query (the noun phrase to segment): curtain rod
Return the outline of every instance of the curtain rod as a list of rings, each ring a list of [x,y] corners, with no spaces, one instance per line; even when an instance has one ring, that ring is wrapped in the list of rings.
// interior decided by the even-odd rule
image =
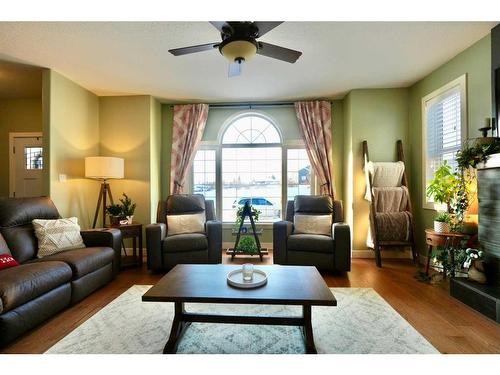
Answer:
[[[293,107],[296,102],[277,102],[267,103],[263,102],[243,103],[217,103],[209,104],[209,108],[247,108],[252,109],[250,108],[275,107]],[[170,107],[174,107],[174,104],[171,104]]]

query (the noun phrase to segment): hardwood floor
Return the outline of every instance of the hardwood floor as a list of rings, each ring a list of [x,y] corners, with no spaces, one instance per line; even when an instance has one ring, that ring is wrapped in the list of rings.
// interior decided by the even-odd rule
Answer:
[[[352,259],[352,272],[335,275],[324,275],[325,280],[330,287],[369,287],[375,290],[402,316],[442,353],[500,353],[500,325],[476,312],[450,296],[447,284],[433,285],[424,284],[414,279],[415,268],[409,260],[384,260],[384,267],[380,269],[375,266],[375,261],[368,259]],[[64,311],[24,336],[3,350],[2,353],[42,353],[134,284],[154,284],[161,278],[162,274],[151,274],[145,268],[141,269],[130,269],[123,271],[112,283],[91,295],[78,304]],[[235,259],[234,263],[243,263],[249,261],[260,264],[257,257],[249,259]],[[272,254],[264,260],[264,264],[271,264]],[[226,255],[222,255],[225,263],[231,262]]]

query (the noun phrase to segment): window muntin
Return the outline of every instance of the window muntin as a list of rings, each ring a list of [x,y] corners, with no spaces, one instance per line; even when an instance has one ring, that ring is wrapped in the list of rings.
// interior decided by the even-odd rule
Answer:
[[[38,146],[36,147],[25,147],[24,149],[25,165],[26,170],[39,170],[43,169],[43,148]]]
[[[252,205],[262,213],[258,220],[262,222],[279,220],[281,216],[281,186],[282,151],[281,147],[243,147],[239,148],[222,148],[222,220],[226,222],[234,222],[236,210],[249,200]]]
[[[311,195],[311,166],[306,149],[289,148],[287,151],[287,200],[293,200],[296,195]]]
[[[235,144],[281,144],[281,138],[279,133],[275,127],[270,121],[259,116],[244,116],[236,119],[226,130],[222,140],[222,145]]]
[[[210,190],[211,196],[217,197],[216,213],[219,219],[225,222],[234,222],[236,210],[245,204],[247,200],[262,212],[259,219],[260,223],[272,222],[281,219],[284,213],[283,208],[289,197],[287,193],[288,184],[283,182],[288,180],[288,149],[299,150],[301,157],[291,157],[294,160],[302,162],[303,156],[307,156],[303,147],[302,141],[289,141],[289,144],[283,144],[280,132],[271,120],[264,115],[252,111],[235,115],[232,121],[228,121],[220,135],[219,142],[215,144],[210,141],[203,141],[200,151],[211,150],[215,155],[215,174],[216,186],[215,193]],[[303,195],[314,191],[310,186],[308,191],[305,186],[295,186],[291,186]],[[205,182],[198,179],[197,193],[203,192]],[[192,191],[195,192],[194,181],[194,165],[192,175]],[[289,196],[292,200],[296,193]],[[196,156],[196,160],[202,159]]]
[[[203,194],[206,199],[213,200],[216,205],[216,150],[198,150],[193,161],[193,193],[198,194]]]
[[[423,129],[423,188],[424,208],[435,208],[432,199],[427,197],[425,193],[427,187],[435,172],[445,161],[455,170],[457,166],[456,159],[456,153],[460,149],[464,139],[466,139],[466,86],[465,75],[426,96],[422,101]]]

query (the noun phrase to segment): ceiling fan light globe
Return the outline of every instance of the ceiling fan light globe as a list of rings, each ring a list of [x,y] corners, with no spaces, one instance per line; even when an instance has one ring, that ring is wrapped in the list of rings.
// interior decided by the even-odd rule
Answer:
[[[241,40],[237,40],[228,43],[221,48],[221,54],[225,57],[231,62],[240,60],[249,61],[256,54],[257,50],[257,46],[253,43],[249,41]]]

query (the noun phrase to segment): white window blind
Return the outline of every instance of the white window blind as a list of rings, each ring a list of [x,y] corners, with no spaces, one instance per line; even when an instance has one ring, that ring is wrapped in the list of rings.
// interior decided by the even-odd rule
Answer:
[[[433,178],[435,170],[441,166],[445,160],[452,168],[456,168],[455,157],[457,152],[461,147],[462,140],[461,97],[461,90],[460,86],[456,86],[427,101],[425,105],[426,123],[426,149],[427,153],[426,158],[426,185]]]

